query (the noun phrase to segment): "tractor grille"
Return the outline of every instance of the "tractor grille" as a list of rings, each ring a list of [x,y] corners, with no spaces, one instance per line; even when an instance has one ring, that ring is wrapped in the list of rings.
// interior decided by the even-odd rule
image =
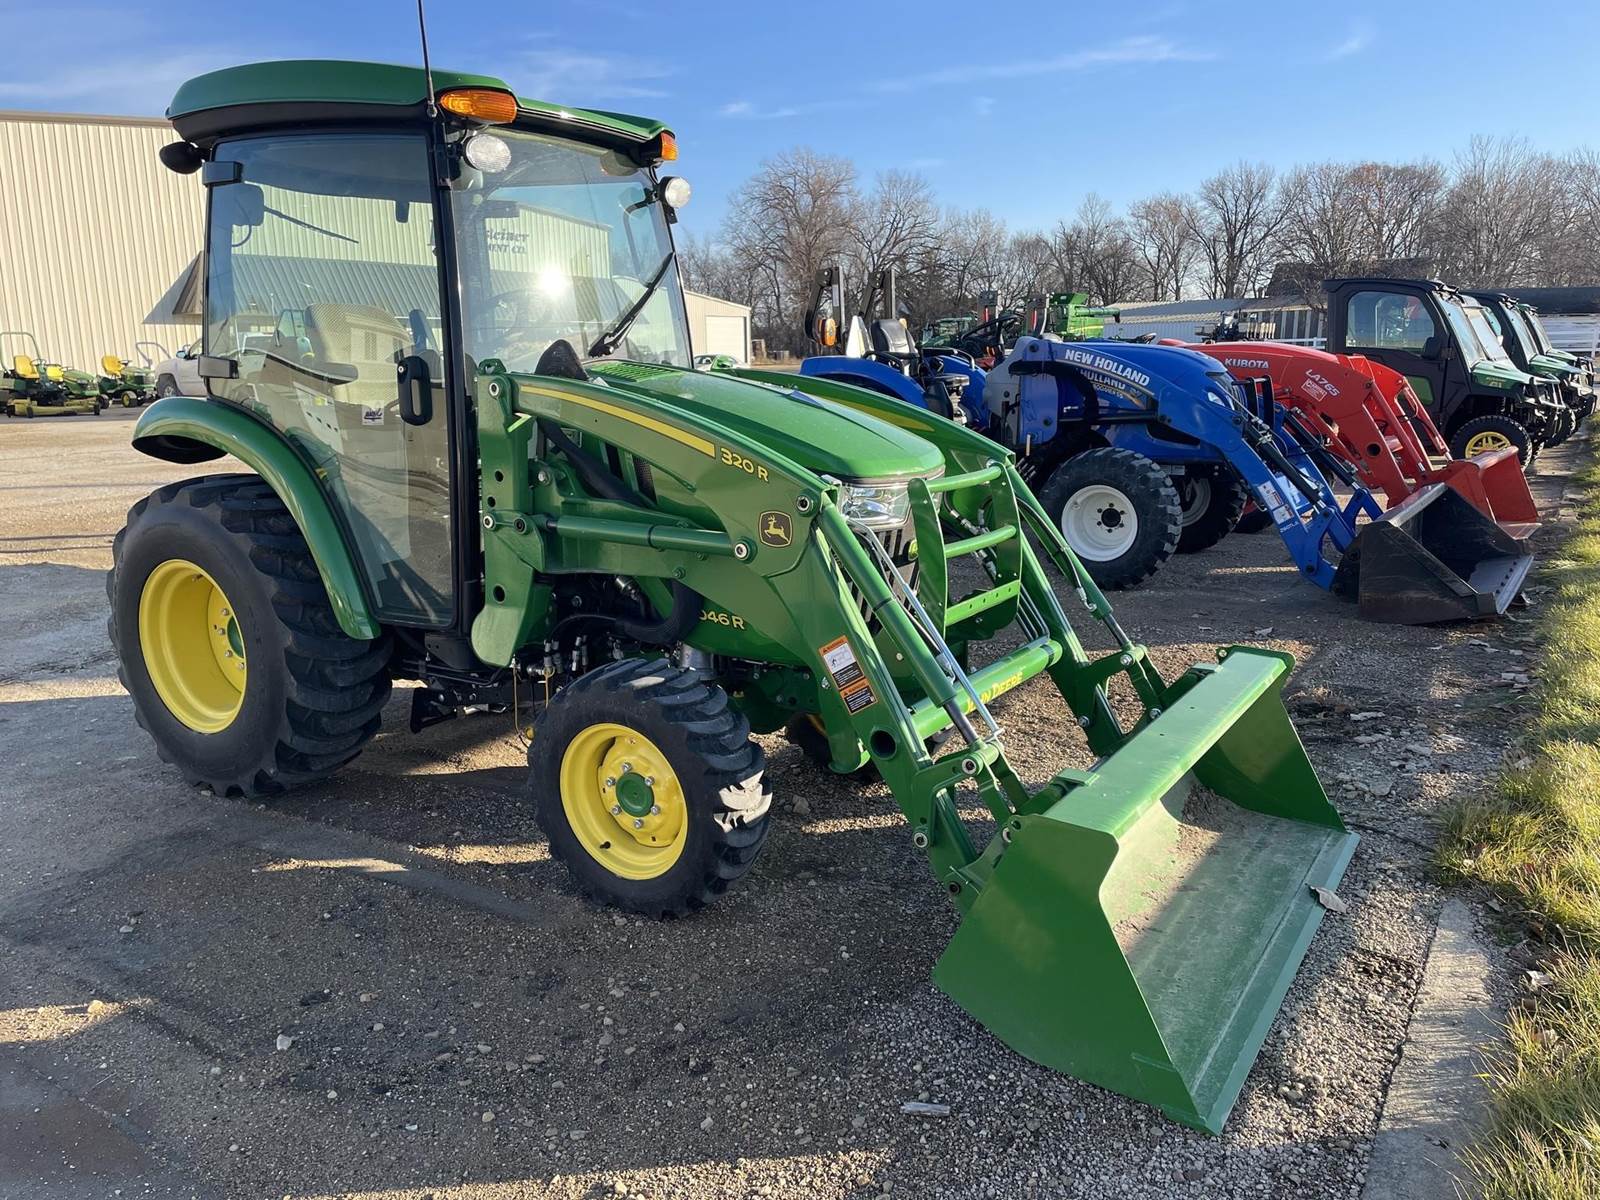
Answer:
[[[902,579],[908,587],[915,588],[918,574],[917,562],[912,553],[915,542],[914,524],[910,516],[898,526],[890,529],[878,529],[874,531]],[[847,585],[856,604],[871,633],[876,636],[882,625],[872,612],[867,600],[847,577]]]

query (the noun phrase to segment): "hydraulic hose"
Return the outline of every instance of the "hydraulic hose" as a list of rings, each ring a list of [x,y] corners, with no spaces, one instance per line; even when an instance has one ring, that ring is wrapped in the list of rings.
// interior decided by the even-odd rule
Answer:
[[[672,597],[671,611],[666,617],[653,622],[602,613],[576,614],[563,620],[551,632],[552,636],[565,624],[576,619],[602,619],[611,622],[627,637],[646,645],[667,646],[683,641],[698,623],[703,607],[703,597],[679,580],[670,580],[669,587]],[[584,451],[553,423],[545,421],[539,424],[546,437],[566,458],[586,488],[603,498],[643,509],[650,508],[644,498],[610,473],[598,460]]]

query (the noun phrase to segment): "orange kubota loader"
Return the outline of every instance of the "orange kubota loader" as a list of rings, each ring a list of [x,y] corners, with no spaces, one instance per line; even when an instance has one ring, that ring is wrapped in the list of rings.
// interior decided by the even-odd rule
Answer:
[[[1270,377],[1274,400],[1286,408],[1371,490],[1383,492],[1389,510],[1429,485],[1444,483],[1518,541],[1525,541],[1538,527],[1538,513],[1514,448],[1483,453],[1467,459],[1451,459],[1445,441],[1403,374],[1361,356],[1334,354],[1308,347],[1273,342],[1239,341],[1192,346],[1221,361],[1237,379]]]

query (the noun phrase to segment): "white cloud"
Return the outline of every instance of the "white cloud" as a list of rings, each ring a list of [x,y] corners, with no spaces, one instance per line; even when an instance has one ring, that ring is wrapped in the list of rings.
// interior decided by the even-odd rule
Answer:
[[[966,63],[939,70],[880,81],[875,90],[890,92],[908,91],[924,87],[966,84],[991,80],[1005,80],[1078,71],[1103,66],[1209,61],[1216,57],[1214,53],[1183,44],[1169,37],[1142,34],[1106,45],[1049,57],[1026,58],[994,63]]]
[[[723,105],[717,110],[719,116],[749,120],[775,120],[795,118],[825,112],[835,111],[852,106],[851,102],[841,99],[827,99],[783,105],[768,109],[762,108],[749,100],[736,100]]]
[[[674,72],[658,60],[578,50],[554,44],[535,46],[515,56],[512,68],[500,74],[516,79],[519,93],[538,99],[591,105],[597,101],[659,98],[670,94],[659,85]],[[532,40],[543,40],[539,34]]]
[[[275,48],[257,44],[246,49],[185,39],[181,30],[166,28],[142,14],[123,9],[80,5],[15,7],[6,4],[0,14],[12,52],[4,78],[0,78],[0,105],[120,114],[158,114],[164,112],[178,85],[196,75],[239,63],[274,56]],[[137,63],[137,70],[114,70],[83,52],[85,32],[92,30],[96,44],[116,45],[118,62]]]
[[[1336,61],[1356,55],[1373,43],[1373,32],[1369,27],[1358,26],[1343,40],[1330,47],[1324,56],[1326,61]]]
[[[998,102],[995,97],[981,95],[973,98],[973,111],[979,117],[987,117],[993,112]]]

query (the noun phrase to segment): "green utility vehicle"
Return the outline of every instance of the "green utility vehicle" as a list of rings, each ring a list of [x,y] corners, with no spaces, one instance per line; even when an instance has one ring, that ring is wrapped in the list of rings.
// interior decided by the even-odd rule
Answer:
[[[1115,307],[1089,305],[1089,294],[1080,292],[1059,292],[1050,294],[1045,299],[1046,306],[1044,332],[1056,334],[1066,340],[1082,340],[1104,337],[1107,320],[1121,324],[1121,311]]]
[[[1535,331],[1531,309],[1503,292],[1469,291],[1467,295],[1481,303],[1513,364],[1531,375],[1554,382],[1567,411],[1557,416],[1547,444],[1555,447],[1567,440],[1594,407],[1595,394],[1590,373],[1573,360],[1546,351],[1540,340],[1542,329]]]
[[[1362,355],[1404,374],[1457,458],[1514,446],[1525,467],[1558,429],[1566,409],[1551,383],[1518,368],[1507,353],[1482,306],[1476,300],[1439,281],[1354,277],[1324,281],[1329,296],[1326,349],[1333,353]]]
[[[759,733],[799,724],[821,732],[832,770],[877,769],[961,925],[933,972],[944,991],[1021,1054],[1157,1105],[1179,1122],[1220,1128],[1354,848],[1295,735],[1280,696],[1292,660],[1268,649],[1234,647],[1168,681],[1124,631],[1000,447],[956,424],[847,385],[754,369],[695,371],[670,231],[688,186],[657,170],[677,156],[674,135],[658,121],[521,100],[489,77],[364,63],[284,62],[222,69],[181,86],[168,112],[182,140],[162,151],[170,168],[199,173],[208,195],[203,375],[209,396],[160,398],[140,416],[134,446],[166,461],[199,465],[231,454],[254,472],[203,475],[161,488],[134,506],[114,545],[109,628],[138,720],[184,778],[221,796],[267,797],[335,773],[378,733],[395,679],[413,680],[412,728],[483,707],[532,726],[527,798],[557,857],[593,899],[646,915],[692,914],[753,870],[774,820]],[[1085,746],[1048,781],[1028,787],[1012,767],[992,702],[1027,683],[1058,694]],[[296,296],[298,334],[241,342],[285,294]],[[1111,651],[1089,655],[1068,621],[1069,606],[1099,621]],[[1042,560],[1071,582],[1058,597]]]

